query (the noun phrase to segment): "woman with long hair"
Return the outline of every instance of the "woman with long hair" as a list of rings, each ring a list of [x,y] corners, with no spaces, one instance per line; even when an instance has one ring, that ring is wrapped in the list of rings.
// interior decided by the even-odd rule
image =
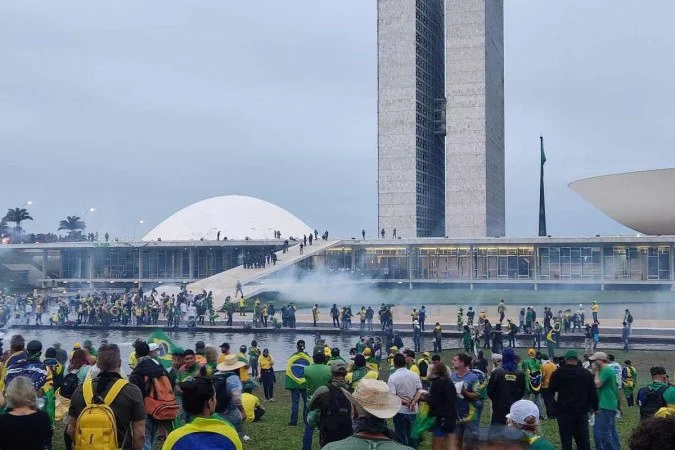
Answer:
[[[68,371],[70,373],[77,373],[78,381],[81,385],[85,379],[87,374],[92,366],[90,365],[88,353],[82,349],[77,349],[73,351],[71,358],[69,362]]]
[[[457,415],[456,408],[456,390],[454,385],[451,381],[449,371],[445,364],[435,364],[431,366],[429,378],[430,382],[430,386],[428,398],[429,412],[429,416],[437,418],[432,429],[432,450],[448,450],[453,448],[453,434],[455,427]]]

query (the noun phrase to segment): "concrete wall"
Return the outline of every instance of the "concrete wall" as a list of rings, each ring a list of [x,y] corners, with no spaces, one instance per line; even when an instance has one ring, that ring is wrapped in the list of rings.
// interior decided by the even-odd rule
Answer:
[[[385,228],[388,237],[391,236],[392,228],[396,227],[399,236],[416,237],[416,157],[415,153],[416,137],[416,10],[415,1],[405,0],[378,0],[378,17],[377,21],[378,47],[378,218],[379,228]]]
[[[446,142],[446,236],[455,237],[504,236],[504,118],[503,95],[503,4],[501,0],[446,0],[445,9],[446,43],[446,65],[445,69],[447,109]]]

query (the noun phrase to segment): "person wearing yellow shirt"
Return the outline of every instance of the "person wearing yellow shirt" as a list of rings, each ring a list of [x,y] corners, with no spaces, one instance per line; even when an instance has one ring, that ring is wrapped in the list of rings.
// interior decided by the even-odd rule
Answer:
[[[389,373],[391,374],[396,370],[394,364],[393,359],[394,361],[394,357],[398,352],[398,347],[394,346],[391,346],[389,350],[389,354],[387,358],[387,363],[389,367]]]
[[[274,360],[268,349],[265,348],[258,360],[260,370],[259,379],[262,385],[265,398],[265,401],[274,401],[273,394],[274,383],[276,382],[274,371]]]
[[[377,360],[373,355],[372,349],[370,347],[366,347],[363,351],[363,355],[369,368],[375,371],[379,371],[379,364]]]
[[[225,360],[226,356],[230,354],[230,347],[229,343],[222,343],[220,347],[221,353],[218,359],[218,363],[223,363]]]
[[[313,326],[316,327],[319,319],[320,313],[318,305],[316,303],[312,309]]]
[[[239,369],[240,373],[240,378],[243,388],[250,384],[253,385],[253,383],[250,383],[250,377],[248,371],[249,367],[250,367],[248,359],[246,355],[247,349],[245,345],[240,346],[240,351],[237,355],[237,359],[246,364]]]
[[[415,353],[411,350],[405,350],[404,354],[406,362],[406,368],[419,376],[420,372],[419,368],[415,362]]]
[[[417,308],[413,308],[413,309],[410,315],[411,315],[412,322],[417,321],[419,318],[419,313],[417,310]]]
[[[596,322],[598,321],[599,306],[596,300],[592,302],[591,310],[593,318],[593,321]]]
[[[367,365],[364,355],[357,355],[354,357],[352,371],[348,373],[345,377],[345,382],[353,389],[357,388],[356,387],[362,379],[378,379],[378,374],[375,370],[371,370]]]
[[[239,310],[240,316],[245,316],[246,302],[245,297],[244,299],[243,294],[240,298],[239,303]]]
[[[428,371],[431,364],[430,360],[430,356],[429,352],[424,352],[421,357],[417,362],[417,366],[420,371],[420,378],[424,386],[428,378]]]
[[[247,385],[243,390],[241,398],[243,408],[246,414],[246,422],[252,422],[257,421],[264,415],[266,411],[261,405],[261,403],[257,396],[252,394],[253,386]]]

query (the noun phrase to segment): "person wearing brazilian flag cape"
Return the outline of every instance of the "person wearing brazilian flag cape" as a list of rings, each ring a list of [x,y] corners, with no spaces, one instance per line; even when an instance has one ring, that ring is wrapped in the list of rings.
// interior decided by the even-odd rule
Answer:
[[[541,354],[537,352],[534,348],[529,348],[527,354],[529,357],[522,362],[522,369],[525,375],[528,400],[532,400],[536,405],[540,412],[540,417],[545,420],[546,418],[544,412],[545,410],[541,391],[542,381],[542,375],[541,371],[542,365],[541,358]]]
[[[301,397],[303,404],[303,419],[307,414],[307,396],[306,381],[304,377],[304,369],[312,363],[312,359],[305,351],[305,340],[299,340],[296,344],[297,351],[291,355],[287,363],[285,381],[285,389],[289,390],[291,394],[291,417],[289,425],[296,426],[298,421],[299,403]]]

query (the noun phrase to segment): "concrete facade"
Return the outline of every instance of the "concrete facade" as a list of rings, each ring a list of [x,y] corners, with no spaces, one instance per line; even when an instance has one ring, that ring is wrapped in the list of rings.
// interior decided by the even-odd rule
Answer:
[[[503,0],[378,0],[378,224],[390,238],[395,227],[399,237],[470,237],[503,236],[505,231],[504,120],[503,9]]]
[[[447,237],[464,237],[503,236],[505,231],[504,94],[503,35],[503,0],[445,0],[445,48],[446,130],[445,224]]]
[[[378,225],[390,237],[395,227],[398,236],[409,237],[442,236],[445,230],[444,221],[444,155],[443,130],[437,126],[439,103],[444,100],[443,25],[443,0],[426,0],[417,2],[408,0],[378,0]]]

